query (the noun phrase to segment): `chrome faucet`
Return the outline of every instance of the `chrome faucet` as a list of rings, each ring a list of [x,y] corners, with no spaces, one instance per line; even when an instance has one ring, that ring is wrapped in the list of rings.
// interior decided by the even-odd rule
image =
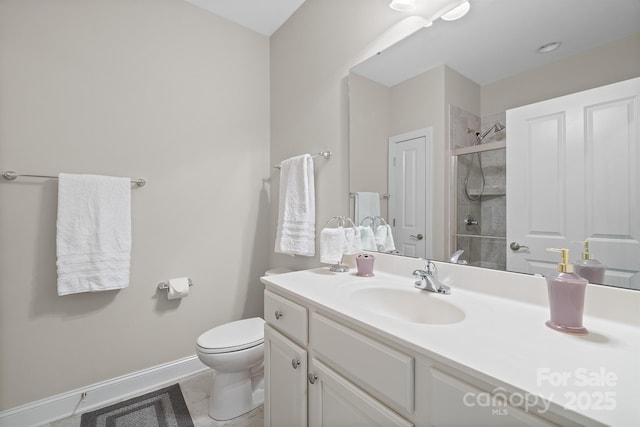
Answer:
[[[418,269],[414,270],[412,274],[420,279],[414,283],[414,287],[426,291],[444,294],[450,294],[451,290],[449,286],[442,284],[437,278],[437,270],[435,264],[430,260],[425,260],[425,270]]]

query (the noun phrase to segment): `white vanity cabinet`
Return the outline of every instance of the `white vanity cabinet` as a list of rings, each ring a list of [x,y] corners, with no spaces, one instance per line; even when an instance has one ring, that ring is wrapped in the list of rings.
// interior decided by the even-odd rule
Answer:
[[[265,398],[265,427],[336,426],[350,426],[354,425],[410,427],[414,425],[389,408],[379,399],[386,396],[391,399],[400,401],[402,406],[413,406],[413,359],[356,332],[316,312],[312,312],[303,306],[271,292],[265,291]],[[378,391],[375,398],[340,374],[337,370],[350,374],[355,373],[357,378],[363,378],[372,390]],[[386,362],[394,360],[388,368],[367,372],[367,366],[374,367],[382,360]],[[401,371],[401,377],[389,390],[387,381],[396,374],[397,370]],[[310,337],[307,343],[309,317],[313,322]],[[367,355],[361,354],[367,348]]]
[[[527,411],[510,405],[507,391],[424,355],[392,342],[370,329],[351,322],[348,317],[325,312],[324,308],[288,299],[266,289],[265,301],[265,426],[271,427],[414,426],[528,426],[579,425],[553,413],[538,413],[535,407]]]

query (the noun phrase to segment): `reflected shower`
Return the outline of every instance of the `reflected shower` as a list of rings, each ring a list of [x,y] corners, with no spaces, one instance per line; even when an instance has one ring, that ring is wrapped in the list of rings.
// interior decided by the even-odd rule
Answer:
[[[480,144],[485,137],[492,131],[495,133],[499,132],[505,129],[505,126],[498,122],[496,122],[493,126],[487,129],[484,133],[480,134],[479,132],[475,132],[476,136],[476,141],[474,145],[476,145]]]
[[[471,163],[468,168],[464,182],[464,191],[467,198],[472,201],[477,201],[482,197],[485,185],[485,180],[480,153],[476,152],[475,154],[478,160],[481,182],[480,190],[478,194],[472,196],[469,192],[468,183],[473,163],[473,158],[471,159]],[[476,140],[473,146],[481,144],[486,136],[493,131],[495,133],[505,130],[505,126],[498,122],[497,122],[483,133],[475,131]],[[467,132],[471,134],[474,130],[468,129]]]

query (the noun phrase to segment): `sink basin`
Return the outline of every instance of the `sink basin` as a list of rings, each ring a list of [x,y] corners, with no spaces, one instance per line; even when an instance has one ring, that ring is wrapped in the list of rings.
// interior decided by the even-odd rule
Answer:
[[[402,289],[387,287],[367,287],[354,290],[350,292],[348,298],[368,311],[399,320],[415,323],[432,324],[450,324],[462,321],[465,317],[464,312],[446,300],[448,296],[424,291],[412,288]]]

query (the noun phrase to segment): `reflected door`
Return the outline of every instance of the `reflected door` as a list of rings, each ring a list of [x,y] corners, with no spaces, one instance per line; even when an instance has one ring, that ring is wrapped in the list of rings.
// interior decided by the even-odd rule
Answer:
[[[430,128],[421,130],[389,138],[389,188],[391,192],[389,200],[389,219],[393,230],[396,249],[403,255],[426,258],[432,257],[432,228],[431,223],[432,213],[432,133]]]
[[[555,271],[558,256],[545,248],[571,248],[571,262],[579,259],[582,245],[574,242],[588,239],[594,257],[607,266],[605,282],[612,285],[640,289],[640,116],[638,111],[640,96],[640,78],[638,78],[514,109],[507,112],[508,139],[507,148],[507,219],[507,268],[512,271],[546,274]]]

